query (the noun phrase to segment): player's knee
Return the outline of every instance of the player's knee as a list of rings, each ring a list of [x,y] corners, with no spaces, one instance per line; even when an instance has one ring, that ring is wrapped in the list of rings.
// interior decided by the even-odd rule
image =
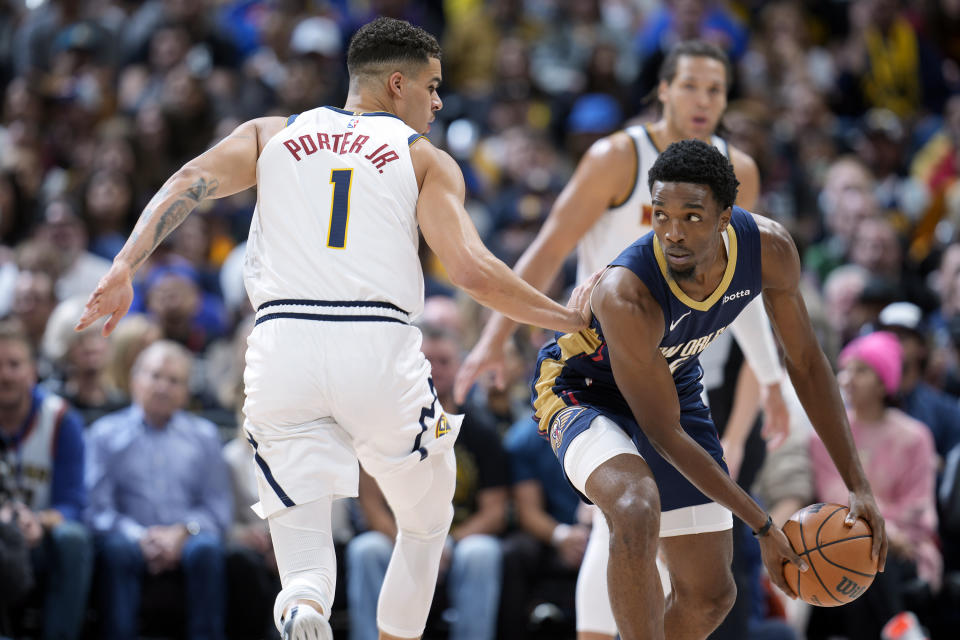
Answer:
[[[659,496],[655,488],[653,490],[641,483],[628,485],[617,498],[613,500],[606,514],[608,518],[612,537],[621,542],[627,541],[656,546],[659,537],[660,509]]]
[[[733,607],[737,596],[737,586],[729,570],[710,577],[701,576],[696,585],[688,588],[678,587],[678,597],[685,601],[684,610],[693,611],[703,617],[704,621],[715,627],[721,623]]]

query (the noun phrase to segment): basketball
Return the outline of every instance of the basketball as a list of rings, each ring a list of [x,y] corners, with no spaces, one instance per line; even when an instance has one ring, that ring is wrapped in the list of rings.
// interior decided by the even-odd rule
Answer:
[[[843,525],[850,509],[844,505],[827,503],[809,505],[793,514],[782,529],[795,551],[808,565],[808,570],[802,574],[792,563],[784,564],[784,573],[787,583],[801,599],[813,605],[825,607],[839,606],[850,602],[862,595],[872,583],[877,570],[877,560],[871,556],[872,530],[865,521],[859,518],[851,528]]]

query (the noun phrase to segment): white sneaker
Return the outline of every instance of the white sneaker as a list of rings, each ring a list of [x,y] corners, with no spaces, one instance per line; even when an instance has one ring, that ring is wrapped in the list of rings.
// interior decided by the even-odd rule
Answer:
[[[291,608],[288,619],[283,623],[282,640],[333,640],[332,630],[327,620],[312,607],[296,605]]]

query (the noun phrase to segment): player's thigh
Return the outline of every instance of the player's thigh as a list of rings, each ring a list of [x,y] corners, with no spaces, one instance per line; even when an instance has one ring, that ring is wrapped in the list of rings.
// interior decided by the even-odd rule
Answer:
[[[371,323],[365,326],[337,327],[337,339],[331,347],[337,359],[353,360],[337,372],[332,384],[331,402],[335,419],[350,435],[361,464],[374,477],[379,478],[408,469],[429,456],[451,449],[459,429],[461,417],[445,413],[434,390],[429,365],[421,351],[421,335],[418,329],[407,325]]]
[[[663,558],[668,568],[673,589],[679,597],[692,596],[698,599],[716,600],[721,599],[735,589],[731,568],[733,550],[731,530],[712,532],[661,538],[660,547]]]

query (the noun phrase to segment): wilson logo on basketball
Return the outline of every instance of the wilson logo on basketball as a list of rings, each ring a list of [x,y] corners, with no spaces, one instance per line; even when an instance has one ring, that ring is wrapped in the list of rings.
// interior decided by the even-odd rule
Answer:
[[[850,598],[851,600],[856,598],[867,589],[866,588],[844,576],[839,584],[835,588],[837,592]]]

